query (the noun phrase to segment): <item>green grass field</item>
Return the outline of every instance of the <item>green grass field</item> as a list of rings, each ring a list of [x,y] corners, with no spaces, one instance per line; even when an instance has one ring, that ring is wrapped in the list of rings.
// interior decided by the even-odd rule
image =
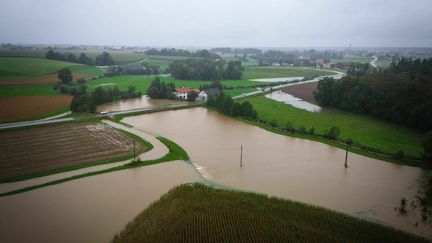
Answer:
[[[39,58],[8,57],[0,57],[0,80],[16,80],[40,76],[48,74],[56,73],[59,69],[67,67],[72,69],[71,70],[75,73],[91,74],[98,75],[103,73],[99,68],[87,66],[85,65],[66,62]]]
[[[327,70],[310,68],[308,67],[258,67],[254,68],[247,68],[244,72],[244,79],[270,78],[289,77],[304,77],[308,79],[318,76],[335,74],[334,72]]]
[[[149,87],[151,82],[154,78],[154,76],[134,75],[124,75],[122,76],[108,77],[95,80],[88,82],[90,89],[93,89],[99,86],[107,87],[111,87],[118,86],[122,90],[127,90],[128,86],[131,85],[135,86],[138,91],[146,92],[147,88]],[[177,80],[170,76],[168,77],[161,77],[161,80],[167,83],[174,82],[177,88],[183,86],[193,88],[199,88],[200,85],[210,84],[212,81],[187,80]],[[245,80],[224,80],[221,84],[228,86],[248,86],[255,85],[258,83],[254,82]]]
[[[406,155],[417,157],[423,151],[421,146],[422,134],[415,130],[366,116],[353,114],[335,110],[325,109],[320,113],[313,113],[276,101],[260,96],[249,98],[244,99],[249,100],[253,105],[254,109],[258,112],[258,118],[267,121],[275,120],[279,126],[284,127],[289,120],[297,130],[303,126],[308,130],[315,125],[315,132],[319,134],[324,134],[333,126],[338,126],[341,132],[340,137],[344,139],[351,139],[356,143],[380,150],[387,153],[395,153],[402,149]]]
[[[130,222],[120,233],[113,238],[113,242],[320,242],[427,242],[427,240],[384,226],[318,207],[258,194],[211,188],[201,184],[185,184],[172,189],[159,200],[151,205]]]
[[[52,96],[65,95],[53,90],[53,85],[51,84],[47,84],[45,85],[31,85],[7,87],[0,87],[0,97],[7,96]]]

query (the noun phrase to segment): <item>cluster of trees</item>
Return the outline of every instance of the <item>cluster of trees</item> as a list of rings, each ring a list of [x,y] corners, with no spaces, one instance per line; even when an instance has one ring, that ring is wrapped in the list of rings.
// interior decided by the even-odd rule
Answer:
[[[50,50],[46,53],[45,57],[48,59],[54,60],[65,61],[70,62],[83,64],[88,65],[93,65],[93,59],[89,58],[85,53],[81,53],[78,58],[75,54],[71,53],[65,53],[65,54],[58,52],[52,51],[54,50]]]
[[[102,54],[97,56],[95,61],[84,53],[81,53],[78,58],[75,54],[71,53],[64,53],[56,52],[52,50],[50,50],[46,53],[45,57],[48,59],[55,60],[64,61],[83,64],[92,66],[95,65],[102,66],[106,66],[113,65],[114,61],[112,57],[110,56],[108,52],[103,52]]]
[[[148,64],[142,63],[144,64],[131,65],[115,66],[117,65],[109,66],[107,69],[104,74],[104,76],[110,77],[111,76],[116,76],[125,74],[138,75],[149,75],[160,74],[160,68],[157,66],[153,66]]]
[[[136,92],[135,86],[129,86],[127,91],[121,91],[117,86],[112,89],[106,89],[102,87],[97,87],[94,92],[88,93],[85,85],[81,85],[79,90],[74,96],[70,105],[71,112],[86,112],[95,113],[97,105],[99,105],[116,100],[122,99],[133,98],[141,97],[141,92]]]
[[[246,101],[241,103],[236,102],[235,103],[231,97],[232,96],[224,95],[222,92],[220,95],[214,96],[209,96],[207,101],[207,105],[211,107],[214,107],[218,109],[223,113],[227,115],[234,116],[234,117],[238,116],[246,118],[255,119],[257,118],[257,113],[253,108],[252,104],[250,102]]]
[[[293,53],[288,53],[280,51],[274,50],[270,50],[260,54],[256,55],[251,58],[258,60],[260,66],[266,66],[271,65],[276,62],[279,63],[298,64],[299,60],[298,55],[297,55]]]
[[[113,59],[108,52],[103,52],[102,54],[97,56],[95,60],[95,65],[98,66],[110,66],[115,64],[113,63],[115,63]]]
[[[218,59],[219,57],[218,55],[208,51],[208,50],[204,49],[193,52],[186,50],[182,49],[168,48],[164,48],[159,50],[154,48],[151,49],[146,51],[145,54],[150,55],[174,56],[191,57],[199,58],[214,59]]]
[[[226,62],[222,60],[196,59],[188,59],[184,60],[176,61],[171,65],[170,70],[171,74],[174,78],[182,80],[219,80],[224,79],[237,80],[242,78],[244,68],[242,66],[240,61],[232,61]]]
[[[234,54],[246,54],[255,55],[262,54],[262,50],[261,49],[253,48],[233,48],[225,47],[222,47],[218,48],[213,48],[209,51],[214,52],[216,52]]]
[[[383,119],[410,126],[425,131],[432,129],[432,58],[427,60],[407,60],[403,59],[398,62],[393,63],[389,69],[374,73],[361,76],[348,76],[340,80],[334,80],[330,78],[326,78],[319,82],[314,96],[321,106],[327,107],[328,106],[351,112],[370,115]]]
[[[332,59],[344,58],[342,52],[326,50],[327,51],[318,51],[314,49],[299,51],[298,50],[288,51],[270,50],[250,57],[258,60],[260,66],[266,66],[276,62],[279,63],[284,63],[291,64],[295,66],[315,66],[315,60],[322,59],[328,62]]]
[[[175,85],[174,83],[170,83],[166,84],[165,82],[161,82],[160,78],[156,77],[151,83],[148,89],[147,90],[147,94],[150,98],[161,99],[171,99],[175,98],[173,91],[175,91]]]

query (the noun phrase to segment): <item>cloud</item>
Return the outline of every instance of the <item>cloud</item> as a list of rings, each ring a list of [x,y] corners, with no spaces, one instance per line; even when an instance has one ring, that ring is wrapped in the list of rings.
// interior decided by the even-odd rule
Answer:
[[[33,43],[103,44],[153,46],[255,46],[302,47],[347,46],[350,42],[355,46],[432,46],[431,12],[432,8],[432,1],[426,0],[403,1],[399,0],[365,1],[343,0],[328,0],[324,1],[312,0],[258,0],[254,1],[238,0],[144,0],[111,0],[97,1],[75,0],[58,1],[52,0],[0,0],[0,42]]]

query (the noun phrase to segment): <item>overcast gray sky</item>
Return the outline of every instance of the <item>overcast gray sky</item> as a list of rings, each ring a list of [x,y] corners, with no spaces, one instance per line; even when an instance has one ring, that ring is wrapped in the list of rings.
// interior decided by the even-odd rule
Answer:
[[[0,0],[0,42],[58,44],[97,44],[120,45],[161,46],[244,46],[267,47],[340,47],[349,45],[358,46],[415,46],[432,47],[432,0]]]

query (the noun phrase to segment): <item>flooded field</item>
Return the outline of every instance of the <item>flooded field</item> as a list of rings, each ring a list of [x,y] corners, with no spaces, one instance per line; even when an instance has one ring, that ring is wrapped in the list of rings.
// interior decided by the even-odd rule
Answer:
[[[271,93],[266,95],[265,96],[265,97],[271,99],[288,104],[300,109],[306,110],[312,112],[319,112],[321,111],[321,107],[317,105],[307,102],[290,94],[280,91],[275,91]]]
[[[122,133],[110,127],[100,124],[72,123],[68,124],[19,130],[0,133],[0,179],[3,179],[62,167],[89,163],[97,161],[122,157],[133,153],[134,145],[134,140]],[[136,143],[136,151],[139,153],[145,149],[141,143]]]
[[[199,181],[201,177],[192,166],[182,161],[173,161],[150,166],[127,170],[89,177],[16,195],[0,198],[0,242],[95,242],[107,242],[140,212],[176,185],[191,182]]]
[[[97,107],[97,112],[106,111],[120,111],[134,109],[150,107],[155,107],[163,105],[186,103],[184,102],[175,100],[159,99],[151,99],[147,96],[146,95],[139,98],[124,99],[104,104]]]
[[[145,131],[170,138],[188,151],[193,162],[207,179],[226,186],[295,200],[332,209],[385,224],[414,233],[432,237],[432,231],[421,224],[414,226],[417,219],[397,216],[394,208],[399,205],[401,198],[412,199],[420,187],[419,183],[425,172],[415,167],[397,165],[350,153],[348,163],[349,169],[344,168],[345,151],[321,143],[278,135],[251,125],[246,124],[203,108],[194,108],[182,110],[161,112],[125,118],[123,121]],[[243,147],[243,168],[239,166],[241,144]]]

